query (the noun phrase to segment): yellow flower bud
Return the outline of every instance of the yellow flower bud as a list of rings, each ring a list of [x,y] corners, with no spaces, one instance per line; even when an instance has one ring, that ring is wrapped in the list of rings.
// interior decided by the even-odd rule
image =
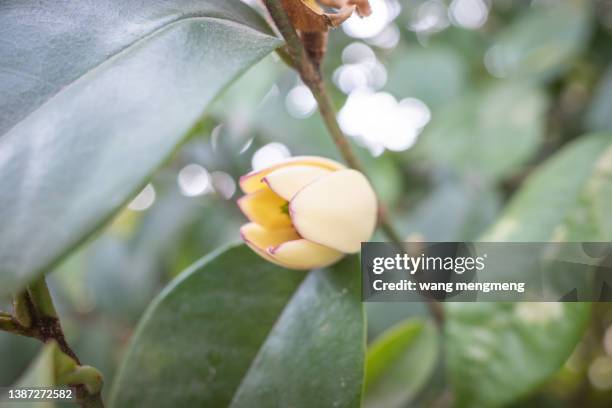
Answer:
[[[254,251],[269,261],[291,269],[310,269],[327,266],[336,262],[347,253],[359,252],[361,242],[369,240],[375,229],[377,214],[377,201],[374,191],[364,175],[355,170],[349,169],[334,161],[320,157],[303,156],[292,158],[273,166],[244,175],[240,181],[241,188],[246,195],[238,200],[239,207],[250,221],[241,228],[241,237]]]

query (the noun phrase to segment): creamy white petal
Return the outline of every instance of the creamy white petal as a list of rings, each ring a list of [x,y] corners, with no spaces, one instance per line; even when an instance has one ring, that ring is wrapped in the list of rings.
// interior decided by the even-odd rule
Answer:
[[[319,167],[333,171],[346,168],[342,164],[332,160],[315,156],[297,156],[267,168],[249,173],[241,177],[239,183],[241,188],[244,193],[251,193],[267,186],[263,181],[264,178],[274,170],[288,166],[293,166],[297,165],[304,166],[312,166]]]
[[[274,170],[263,179],[276,194],[288,201],[292,199],[298,191],[317,179],[332,172],[332,171],[322,167],[312,166],[297,165],[295,166],[289,166]]]
[[[285,267],[273,257],[269,255],[268,250],[279,246],[285,242],[301,239],[294,229],[290,228],[276,229],[267,229],[253,222],[243,225],[240,230],[240,233],[243,240],[248,246],[261,256],[267,260]]]
[[[309,241],[304,239],[300,239],[286,242],[277,246],[268,249],[268,254],[279,264],[284,265],[288,268],[295,269],[301,269],[306,270],[320,268],[328,266],[340,260],[344,255],[343,253],[327,247]]]
[[[300,236],[310,241],[347,253],[354,253],[359,251],[361,242],[369,240],[375,229],[377,218],[377,202],[375,194],[370,184],[363,174],[354,170],[347,169],[333,172],[316,180],[299,191],[290,202],[289,211],[293,224]]]

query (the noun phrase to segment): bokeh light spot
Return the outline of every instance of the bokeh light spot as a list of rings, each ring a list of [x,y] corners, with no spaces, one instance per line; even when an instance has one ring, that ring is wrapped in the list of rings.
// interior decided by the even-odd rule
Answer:
[[[209,172],[203,167],[197,164],[189,164],[180,170],[177,179],[180,190],[183,195],[189,197],[194,197],[202,195],[212,191]]]
[[[266,145],[257,150],[254,154],[252,158],[252,166],[253,170],[258,170],[281,162],[292,155],[289,150],[284,144],[274,142]]]
[[[305,85],[301,84],[291,89],[287,95],[285,102],[288,113],[292,116],[299,119],[307,118],[313,114],[317,107],[317,103],[311,91]]]
[[[133,211],[144,211],[151,207],[155,201],[156,197],[156,193],[155,189],[152,184],[148,183],[145,187],[130,203],[127,208]]]

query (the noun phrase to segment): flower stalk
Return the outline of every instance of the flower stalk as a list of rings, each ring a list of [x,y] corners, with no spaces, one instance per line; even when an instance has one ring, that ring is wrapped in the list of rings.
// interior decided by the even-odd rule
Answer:
[[[291,65],[299,74],[303,82],[311,91],[318,104],[319,112],[332,139],[348,166],[365,174],[364,169],[354,153],[347,138],[341,129],[337,120],[336,111],[326,87],[325,82],[319,68],[319,64],[315,64],[308,56],[303,43],[280,0],[264,0],[265,5],[277,28],[286,42],[286,49],[293,61]],[[403,241],[391,221],[383,203],[379,200],[379,227],[391,241],[403,250],[404,246]],[[426,302],[437,325],[442,325],[444,318],[444,312],[440,303],[434,300]]]

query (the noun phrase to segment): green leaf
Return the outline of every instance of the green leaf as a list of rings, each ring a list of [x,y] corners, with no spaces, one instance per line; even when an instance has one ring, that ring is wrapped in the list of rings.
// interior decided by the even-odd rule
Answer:
[[[445,308],[447,315],[446,347],[450,377],[460,407],[489,407],[505,405],[529,393],[555,373],[567,359],[580,339],[589,318],[590,305],[586,303],[456,303],[446,303]],[[550,159],[530,177],[512,200],[504,214],[495,226],[481,238],[485,241],[501,242],[508,241],[528,242],[567,241],[612,241],[612,167],[612,134],[597,134],[580,138]]]
[[[485,57],[485,63],[487,67],[495,76],[521,78],[551,79],[560,74],[567,68],[571,59],[581,52],[590,35],[590,21],[592,16],[590,0],[562,0],[527,8],[523,16],[499,33],[497,38]]]
[[[374,339],[393,326],[403,321],[414,318],[421,318],[425,319],[430,315],[425,302],[411,302],[407,303],[391,302],[366,302],[364,305],[369,339]]]
[[[513,241],[532,242],[563,241],[612,241],[612,168],[612,133],[602,133],[582,137],[568,146],[551,158],[546,163],[527,179],[523,186],[515,195],[499,220],[483,237],[483,241]]]
[[[305,273],[282,269],[262,259],[245,246],[241,245],[211,255],[199,262],[172,282],[154,302],[140,323],[114,387],[112,401],[118,407],[151,405],[160,406],[297,406],[358,407],[361,399],[365,337],[363,310],[360,300],[360,275],[356,257],[349,258],[332,268]]]
[[[378,407],[405,407],[416,395],[431,375],[435,367],[438,355],[438,337],[436,329],[431,323],[411,319],[400,323],[389,329],[373,342],[368,351],[366,359],[365,394],[365,406],[369,408]]]
[[[612,109],[612,68],[609,68],[602,78],[593,98],[592,102],[586,115],[586,123],[589,129],[593,131],[608,131],[612,130],[612,115],[609,114]]]
[[[586,303],[545,303],[529,302],[525,303],[445,303],[446,327],[445,345],[449,374],[458,407],[494,407],[503,406],[529,393],[544,382],[559,369],[569,356],[580,339],[588,321],[590,305]]]
[[[486,178],[500,177],[515,171],[534,154],[540,143],[544,132],[547,102],[541,90],[522,83],[504,82],[497,82],[457,100],[442,110],[425,130],[417,147],[433,160],[463,172],[476,174]]]
[[[0,20],[5,41],[0,44],[0,53],[3,59],[0,86],[0,134],[3,134],[84,75],[90,75],[104,64],[115,65],[121,63],[127,54],[132,54],[137,48],[146,47],[147,43],[138,43],[149,36],[153,39],[174,25],[188,25],[192,22],[206,23],[213,18],[235,23],[266,33],[270,32],[266,24],[252,11],[235,0],[152,0],[143,3],[135,0],[106,0],[98,2],[95,8],[65,0],[55,1],[49,4],[28,0],[6,0],[3,4]],[[191,52],[204,51],[196,37],[174,44],[180,47],[192,47]],[[131,86],[125,89],[126,96],[137,88]],[[138,78],[124,78],[124,85]],[[227,44],[220,43],[218,49],[227,48]]]
[[[141,188],[149,176],[173,151],[213,98],[239,74],[279,45],[279,40],[270,35],[255,13],[237,0],[99,1],[94,8],[85,3],[12,0],[3,4],[0,23],[6,35],[0,45],[2,64],[0,71],[0,215],[0,295],[17,290],[37,274],[47,270],[106,221]]]

